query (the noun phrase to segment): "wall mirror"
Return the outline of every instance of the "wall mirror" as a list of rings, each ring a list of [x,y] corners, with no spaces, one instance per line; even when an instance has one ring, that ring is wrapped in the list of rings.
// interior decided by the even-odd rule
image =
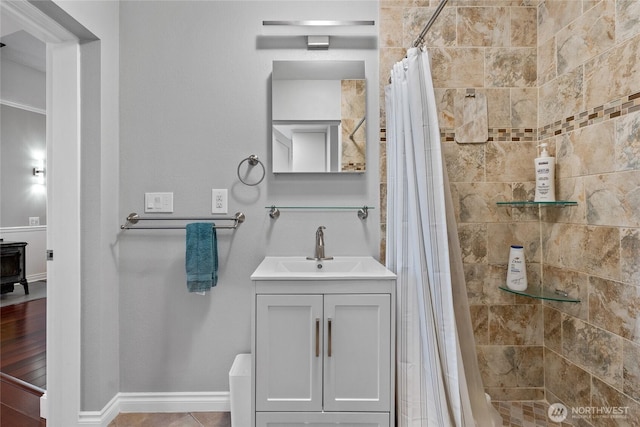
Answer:
[[[366,86],[364,61],[317,60],[313,61],[274,61],[272,77],[272,164],[274,173],[311,173],[364,172],[366,168]]]

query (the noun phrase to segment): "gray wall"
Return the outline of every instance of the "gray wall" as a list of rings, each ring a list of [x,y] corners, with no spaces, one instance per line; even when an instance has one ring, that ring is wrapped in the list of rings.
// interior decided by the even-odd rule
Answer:
[[[243,211],[248,219],[237,231],[221,230],[217,233],[220,261],[218,286],[204,297],[186,292],[184,265],[185,231],[127,231],[119,235],[121,392],[228,391],[228,371],[236,354],[250,350],[250,306],[251,284],[249,276],[265,255],[313,255],[315,228],[326,225],[327,255],[378,255],[380,235],[378,196],[378,72],[377,45],[367,49],[339,48],[315,53],[302,48],[276,48],[267,35],[284,35],[296,30],[289,28],[265,29],[262,20],[296,20],[315,19],[376,20],[376,27],[361,30],[377,35],[378,2],[373,1],[317,2],[229,1],[187,2],[123,1],[120,6],[120,100],[120,212],[122,220],[131,211],[143,212],[144,192],[166,191],[174,192],[174,216],[210,216],[212,187],[229,189],[229,212]],[[362,59],[366,61],[368,100],[368,170],[365,174],[276,176],[268,172],[266,180],[256,187],[245,186],[236,178],[236,165],[250,154],[258,154],[270,171],[270,77],[272,61],[287,59]],[[355,211],[283,211],[277,222],[269,218],[266,206],[272,205],[331,206],[369,205],[377,208],[364,223],[358,219]]]
[[[0,177],[0,227],[20,227],[29,226],[29,217],[39,217],[40,225],[46,225],[46,189],[43,180],[39,180],[33,175],[32,170],[38,158],[43,161],[46,155],[46,118],[44,114],[0,104],[0,150],[1,154]]]

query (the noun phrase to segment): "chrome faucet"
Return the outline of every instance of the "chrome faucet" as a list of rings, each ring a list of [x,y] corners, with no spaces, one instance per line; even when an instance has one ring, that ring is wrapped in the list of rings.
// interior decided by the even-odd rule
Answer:
[[[323,230],[327,228],[324,226],[319,226],[316,231],[315,257],[308,257],[306,258],[319,261],[324,260],[330,260],[334,257],[325,257],[325,251],[324,234]]]

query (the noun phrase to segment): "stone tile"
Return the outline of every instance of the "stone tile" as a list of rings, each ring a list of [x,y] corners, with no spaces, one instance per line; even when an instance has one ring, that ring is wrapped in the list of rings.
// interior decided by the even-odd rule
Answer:
[[[584,181],[584,177],[568,178],[556,178],[556,200],[564,200],[577,202],[577,206],[553,207],[542,209],[542,220],[546,222],[557,223],[587,224]]]
[[[543,326],[542,305],[495,305],[489,307],[489,344],[494,345],[543,345]]]
[[[598,426],[607,427],[630,426],[640,426],[640,404],[594,376],[592,379],[592,406],[600,408],[618,408],[622,413],[620,417],[603,417],[593,420]]]
[[[562,312],[586,321],[588,320],[589,312],[588,298],[589,292],[588,275],[577,271],[545,265],[543,273],[544,288],[551,292],[557,289],[566,292],[571,297],[580,299],[581,303],[573,303],[546,301],[545,305]]]
[[[488,346],[477,346],[479,365],[484,386],[488,388],[495,387],[542,387],[544,384],[543,361],[543,350],[542,346],[500,346],[488,345]]]
[[[537,39],[537,7],[510,7],[511,17],[511,46],[530,47],[536,47]]]
[[[485,180],[485,150],[483,144],[459,144],[453,142],[442,144],[442,148],[447,167],[448,174],[450,182],[480,182]]]
[[[487,259],[487,231],[486,224],[461,224],[458,228],[458,237],[459,237],[462,254],[462,259],[464,263],[486,263]]]
[[[583,226],[568,224],[548,224],[543,230],[544,264],[563,268],[567,268],[615,280],[620,277],[620,232],[617,227]]]
[[[432,75],[434,87],[444,88],[467,87],[480,87],[484,86],[484,71],[485,67],[484,48],[475,48],[428,48],[431,59]]]
[[[631,229],[627,228],[621,228],[620,257],[620,278],[622,282],[638,286],[640,283],[640,264],[639,260],[640,248],[640,229],[636,228]]]
[[[538,86],[541,86],[551,81],[557,77],[556,55],[555,42],[555,37],[553,37],[544,43],[538,46],[538,57],[537,68]]]
[[[231,427],[231,417],[229,412],[194,412],[190,414],[200,423],[204,426],[219,427]]]
[[[619,42],[634,36],[640,34],[640,3],[636,0],[616,0],[616,41]]]
[[[473,331],[476,345],[485,345],[489,344],[488,335],[488,311],[489,307],[485,305],[470,305],[470,312]]]
[[[638,362],[640,359],[640,345],[628,341],[624,341],[624,345],[623,352],[624,356],[623,373],[624,382],[623,387],[623,392],[637,401],[640,401],[640,365]]]
[[[485,74],[485,80],[484,85],[488,87],[535,87],[537,80],[537,73],[536,48],[487,48],[486,53],[486,69],[493,72]]]
[[[505,207],[505,209],[511,209],[511,214],[514,221],[538,221],[540,217],[540,212],[537,206],[521,206],[509,208]],[[512,200],[519,201],[527,201],[534,200],[535,196],[535,182],[532,181],[528,182],[517,182],[513,184],[513,195]]]
[[[545,42],[551,38],[561,29],[567,25],[582,14],[582,5],[580,1],[570,0],[547,0],[539,4],[538,11],[538,42]]]
[[[582,67],[578,67],[572,71],[547,82],[539,87],[539,104],[538,109],[539,115],[538,122],[541,124],[549,124],[561,120],[585,109],[583,99],[583,87],[584,83]]]
[[[485,387],[485,392],[489,394],[493,401],[540,401],[544,400],[544,388],[512,387]],[[506,424],[509,425],[520,425],[518,424]],[[503,416],[503,422],[506,417]]]
[[[511,192],[511,188],[510,184],[504,183],[481,183],[451,183],[453,202],[457,220],[460,222],[496,222],[509,220],[509,213],[504,209],[496,205],[496,201],[510,200]]]
[[[566,316],[563,321],[562,328],[562,336],[563,356],[615,387],[622,388],[622,338],[571,316]]]
[[[511,182],[535,181],[535,171],[533,165],[533,160],[536,156],[536,142],[510,142],[488,142],[485,147],[486,153],[486,179],[490,182]]]
[[[488,247],[488,262],[494,264],[501,264],[506,266],[508,262],[509,252],[511,245],[522,245],[524,248],[525,259],[527,263],[539,263],[541,255],[540,249],[539,226],[536,222],[515,222],[513,223],[491,223],[487,224]]]
[[[510,45],[510,11],[508,7],[459,7],[457,10],[457,46],[492,47],[505,47]]]
[[[515,300],[515,295],[501,290],[498,288],[505,285],[505,267],[501,266],[482,264],[465,264],[464,267],[468,298],[471,305],[478,304],[514,304]]]
[[[597,326],[622,337],[640,344],[640,287],[607,280],[592,276],[589,280],[590,287],[588,305],[589,303],[590,322]]]
[[[379,37],[379,43],[380,47],[399,47],[404,46],[403,41],[403,32],[397,30],[403,27],[403,9],[398,7],[381,7],[380,10],[379,20],[380,24]]]
[[[545,305],[543,311],[544,333],[544,346],[558,353],[562,353],[562,317],[561,312]]]
[[[585,63],[584,76],[585,76],[584,87],[585,109],[593,108],[637,91],[637,82],[640,75],[640,57],[637,53],[640,49],[640,37],[635,37],[617,45],[600,55]]]
[[[568,406],[590,406],[590,381],[591,377],[589,373],[570,362],[553,351],[549,349],[545,349],[544,357],[545,361],[545,387],[552,393]]]
[[[599,173],[612,172],[616,170],[615,153],[611,148],[616,146],[616,138],[615,123],[611,121],[606,121],[565,134],[558,138],[558,143],[556,152],[557,168],[556,175],[561,178],[574,177]]]
[[[110,427],[201,427],[201,424],[188,413],[120,413],[110,425]]]
[[[615,135],[615,171],[636,170],[640,170],[640,111],[620,117],[616,120]]]
[[[476,92],[484,93],[487,99],[488,121],[489,128],[508,128],[515,127],[512,125],[511,110],[511,88],[486,88],[484,89],[477,89]]]
[[[589,224],[631,227],[640,227],[640,192],[640,170],[613,174],[605,174],[585,177],[585,182],[587,209],[587,220]]]
[[[425,36],[424,42],[428,46],[435,46],[439,47],[452,46],[456,46],[456,9],[451,7],[446,7],[441,12],[438,18]],[[418,36],[435,11],[435,7],[410,7],[404,9],[403,26],[398,28],[403,28],[403,46],[412,46],[415,40]]]
[[[510,90],[511,96],[511,122],[510,126],[514,128],[537,128],[537,118],[538,114],[537,110],[538,98],[538,92],[537,88],[515,88]]]
[[[455,124],[454,101],[457,89],[435,88],[436,108],[438,112],[438,118],[440,129],[455,128]]]
[[[562,74],[582,64],[586,61],[600,54],[614,45],[615,21],[615,3],[610,1],[602,1],[565,27],[556,34],[558,74]]]

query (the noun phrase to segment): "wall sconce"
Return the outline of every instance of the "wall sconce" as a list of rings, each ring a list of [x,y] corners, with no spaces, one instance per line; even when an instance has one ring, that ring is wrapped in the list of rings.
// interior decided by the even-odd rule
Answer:
[[[45,173],[44,167],[40,167],[34,167],[33,170],[33,175],[40,178],[44,177],[44,173]]]

